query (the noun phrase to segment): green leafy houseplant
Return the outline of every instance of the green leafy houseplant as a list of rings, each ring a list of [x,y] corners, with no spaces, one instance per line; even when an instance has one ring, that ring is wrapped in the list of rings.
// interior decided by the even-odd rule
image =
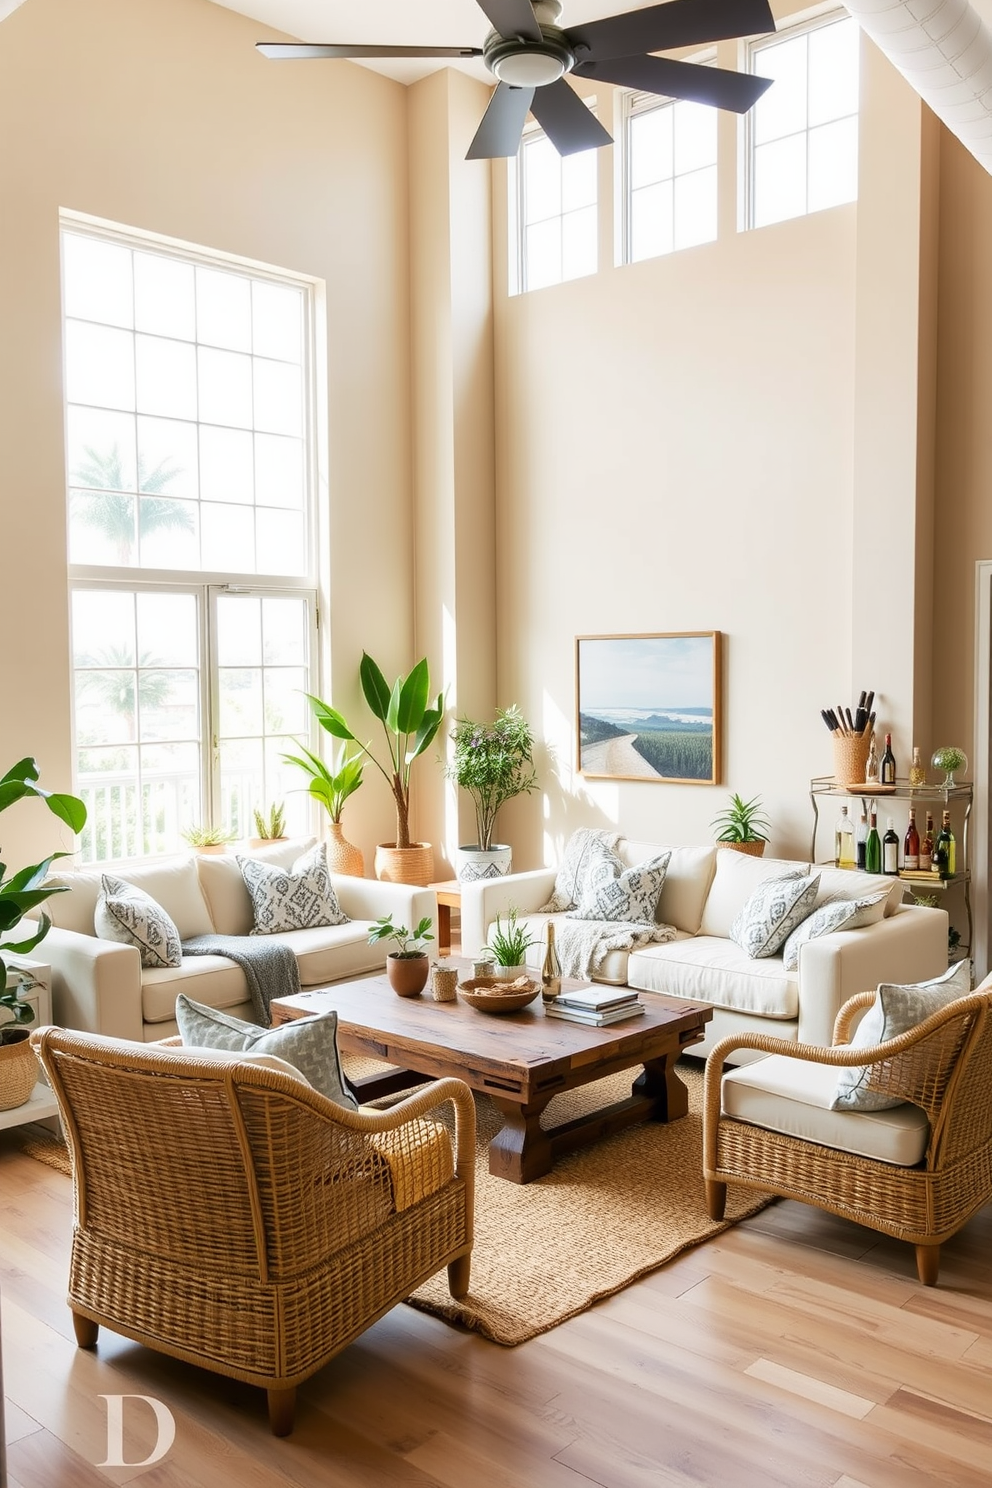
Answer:
[[[736,792],[730,796],[731,805],[714,819],[711,825],[719,829],[717,842],[735,844],[767,841],[770,823],[763,813],[760,796],[745,802]]]
[[[27,955],[44,939],[51,927],[51,918],[42,911],[35,929],[24,939],[12,940],[8,938],[27,913],[54,894],[69,891],[69,885],[45,882],[52,862],[69,854],[57,851],[39,863],[23,868],[8,877],[6,865],[0,863],[0,1007],[13,1017],[12,1031],[17,1025],[30,1022],[33,1016],[33,1008],[18,995],[20,991],[30,987],[31,979],[26,973],[20,977],[18,986],[7,988],[8,966],[3,954]],[[52,813],[76,834],[85,826],[87,812],[84,803],[75,796],[47,791],[38,786],[39,768],[34,758],[27,757],[15,764],[0,780],[0,812],[27,796],[43,799]],[[7,1041],[1,1031],[0,1042]]]
[[[497,913],[495,927],[485,948],[491,952],[499,966],[514,967],[525,964],[527,948],[539,943],[536,938],[529,936],[526,929],[517,924],[517,910],[511,907],[508,911],[505,930],[499,913]]]
[[[385,940],[391,940],[396,942],[398,949],[389,953],[395,959],[407,960],[426,955],[427,943],[434,940],[434,936],[431,932],[432,919],[428,916],[424,916],[412,932],[404,926],[393,926],[391,914],[379,918],[369,931],[369,944],[373,945]]]
[[[258,808],[254,808],[253,815],[257,837],[264,840],[276,840],[285,836],[285,809],[283,803],[274,803],[270,806],[267,814]]]
[[[223,831],[223,829],[197,824],[193,824],[181,832],[182,839],[195,848],[224,846],[235,840],[233,833]]]
[[[386,764],[382,763],[355,735],[340,712],[318,698],[308,695],[316,717],[321,726],[334,737],[355,743],[386,779],[393,796],[396,814],[396,848],[410,848],[409,810],[410,806],[410,776],[412,764],[430,745],[437,733],[444,713],[443,692],[431,704],[429,669],[426,658],[422,658],[405,677],[399,676],[390,689],[380,668],[368,654],[363,652],[360,668],[360,680],[366,703],[382,725],[386,746]]]
[[[283,754],[283,760],[300,768],[310,779],[308,793],[326,809],[332,822],[339,825],[345,801],[361,786],[363,779],[363,765],[360,755],[343,757],[338,769],[328,768],[324,761],[300,744],[302,755]]]
[[[516,705],[506,710],[497,710],[493,723],[483,724],[467,719],[459,719],[451,735],[454,746],[454,756],[445,773],[471,796],[475,810],[477,847],[485,851],[490,851],[496,816],[502,804],[520,794],[532,792],[537,786],[537,776],[533,766],[533,734]]]

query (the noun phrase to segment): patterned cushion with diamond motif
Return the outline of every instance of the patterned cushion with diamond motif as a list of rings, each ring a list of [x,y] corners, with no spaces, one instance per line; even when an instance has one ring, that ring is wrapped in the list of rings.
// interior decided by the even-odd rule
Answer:
[[[294,862],[291,869],[275,867],[255,859],[239,856],[237,860],[253,905],[255,924],[250,933],[255,935],[346,924],[349,918],[341,911],[331,880],[324,843],[319,843]]]
[[[179,932],[171,917],[153,898],[140,889],[122,879],[104,873],[101,878],[101,892],[94,911],[94,927],[98,937],[135,946],[139,949],[142,968],[176,968],[183,964]]]
[[[619,877],[605,880],[588,892],[575,909],[569,912],[569,918],[632,922],[653,925],[656,921],[657,908],[671,856],[671,851],[666,851],[656,857],[625,870]]]
[[[614,850],[621,834],[617,831],[579,828],[570,837],[566,846],[551,898],[537,913],[558,913],[572,909],[601,883],[620,876],[625,866]]]
[[[819,875],[794,872],[762,881],[744,905],[731,927],[730,938],[752,958],[759,959],[775,955],[795,928],[811,913],[819,886]]]

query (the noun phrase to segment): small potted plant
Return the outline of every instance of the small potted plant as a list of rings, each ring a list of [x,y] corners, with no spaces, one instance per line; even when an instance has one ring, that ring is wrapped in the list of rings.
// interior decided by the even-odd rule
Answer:
[[[282,803],[272,803],[267,813],[256,807],[252,812],[257,836],[249,840],[249,848],[260,848],[273,841],[283,840],[285,836],[285,809]]]
[[[223,853],[235,839],[235,835],[222,829],[199,824],[192,824],[181,833],[182,838],[199,853]]]
[[[517,924],[517,910],[511,907],[507,913],[505,929],[498,912],[496,918],[495,926],[484,949],[490,951],[496,963],[494,975],[498,981],[512,981],[526,971],[526,953],[529,947],[541,943],[534,937],[530,936],[525,928]]]
[[[332,872],[359,877],[364,877],[364,858],[360,849],[345,839],[341,822],[343,807],[348,798],[363,784],[363,763],[360,755],[347,756],[343,754],[337,767],[328,767],[324,761],[300,744],[301,755],[283,754],[283,760],[300,768],[309,778],[308,793],[326,809],[329,817],[328,861]]]
[[[502,805],[519,794],[532,792],[537,787],[537,776],[533,764],[533,736],[529,725],[515,705],[505,710],[497,710],[493,723],[482,724],[464,718],[457,721],[451,735],[455,753],[445,773],[470,795],[475,810],[476,843],[458,847],[457,877],[465,883],[510,873],[512,849],[504,844],[494,844],[492,840],[496,816]]]
[[[398,948],[388,953],[386,959],[387,976],[394,991],[402,997],[418,996],[426,984],[429,971],[429,959],[426,953],[426,945],[435,939],[431,931],[432,919],[428,916],[424,916],[412,932],[404,926],[394,926],[391,914],[379,918],[369,931],[369,944],[373,945],[385,941],[395,941]]]
[[[710,825],[719,828],[717,839],[718,844],[746,854],[759,857],[763,855],[770,823],[763,813],[760,796],[745,802],[738,793],[732,793],[730,807],[718,815]]]

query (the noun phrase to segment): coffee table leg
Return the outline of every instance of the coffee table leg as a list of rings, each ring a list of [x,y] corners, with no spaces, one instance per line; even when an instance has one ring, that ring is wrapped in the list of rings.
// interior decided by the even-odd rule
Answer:
[[[642,1074],[632,1084],[632,1095],[646,1096],[654,1100],[655,1107],[651,1115],[652,1120],[668,1122],[686,1116],[688,1109],[688,1090],[674,1069],[678,1058],[678,1050],[670,1054],[645,1063]]]
[[[549,1172],[552,1167],[552,1148],[547,1135],[540,1126],[540,1117],[550,1100],[550,1095],[527,1105],[523,1105],[497,1097],[490,1092],[493,1103],[504,1117],[504,1126],[489,1144],[489,1169],[491,1174],[519,1183],[526,1183]]]

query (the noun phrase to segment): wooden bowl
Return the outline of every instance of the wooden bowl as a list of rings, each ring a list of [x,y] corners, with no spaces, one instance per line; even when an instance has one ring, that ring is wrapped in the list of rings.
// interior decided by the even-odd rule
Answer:
[[[478,1011],[493,1014],[503,1014],[519,1010],[533,1001],[540,991],[540,983],[526,977],[526,986],[518,987],[513,983],[500,982],[493,978],[474,978],[458,984],[457,991],[462,1000]]]

